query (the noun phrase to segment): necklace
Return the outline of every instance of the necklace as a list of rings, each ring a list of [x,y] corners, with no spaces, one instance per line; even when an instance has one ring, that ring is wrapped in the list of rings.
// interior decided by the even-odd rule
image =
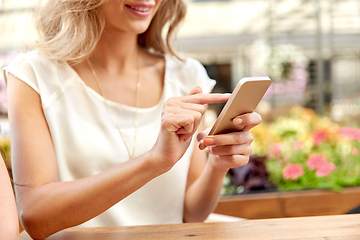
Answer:
[[[89,59],[87,57],[87,62],[96,82],[101,94],[104,99],[105,104],[107,109],[110,114],[113,121],[123,141],[129,156],[129,160],[133,159],[134,157],[136,141],[138,124],[138,118],[139,98],[140,78],[140,71],[139,62],[140,50],[139,50],[137,58],[137,72],[136,93],[136,105],[135,120],[134,139],[133,146],[131,154],[129,148],[127,145],[116,119],[114,114],[109,105],[108,100],[105,96],[104,92],[101,85],[98,77]]]

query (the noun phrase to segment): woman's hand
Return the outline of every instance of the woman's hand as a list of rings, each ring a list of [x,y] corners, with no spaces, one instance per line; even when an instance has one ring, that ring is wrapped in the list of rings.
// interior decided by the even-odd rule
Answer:
[[[208,131],[204,131],[198,134],[197,138],[199,142],[199,148],[202,150],[206,148],[209,154],[209,161],[216,169],[226,170],[246,165],[249,161],[249,157],[252,151],[251,142],[252,144],[253,138],[249,131],[250,129],[257,125],[261,122],[261,116],[253,111],[252,113],[244,114],[234,118],[233,123],[236,126],[242,126],[244,127],[242,131],[225,134],[221,134],[212,136],[207,136]]]
[[[202,90],[200,87],[196,87],[190,91],[189,95],[182,97],[175,97],[171,98],[165,102],[163,109],[160,134],[159,135],[157,141],[151,151],[151,159],[156,163],[156,167],[158,167],[165,172],[169,170],[183,155],[189,146],[193,135],[197,130],[206,109],[205,104],[226,102],[229,98],[229,95],[225,94],[202,94]]]

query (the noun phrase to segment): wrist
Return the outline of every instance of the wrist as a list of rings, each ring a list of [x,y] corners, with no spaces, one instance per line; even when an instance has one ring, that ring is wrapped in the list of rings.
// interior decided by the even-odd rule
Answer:
[[[219,164],[219,160],[215,159],[218,157],[215,155],[209,154],[208,160],[207,162],[207,166],[213,175],[214,174],[219,175],[225,177],[225,176],[229,170],[229,168],[222,166]]]
[[[168,161],[161,156],[160,157],[157,150],[153,148],[151,150],[146,153],[146,158],[147,164],[149,168],[154,170],[156,175],[158,176],[163,174],[167,172],[171,169],[172,165],[169,165],[169,161]]]

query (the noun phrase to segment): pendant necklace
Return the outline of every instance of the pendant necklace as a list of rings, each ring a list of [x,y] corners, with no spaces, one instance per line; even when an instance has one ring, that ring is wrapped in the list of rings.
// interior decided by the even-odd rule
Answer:
[[[140,50],[138,51],[137,62],[137,71],[136,92],[136,105],[135,118],[134,139],[132,151],[131,153],[127,145],[119,126],[114,114],[110,106],[109,105],[108,100],[105,95],[101,85],[98,77],[89,59],[87,57],[87,62],[96,82],[98,87],[100,91],[101,96],[104,98],[104,102],[108,111],[109,112],[114,123],[123,141],[127,151],[130,160],[134,158],[135,149],[137,133],[138,123],[138,117],[139,99],[140,79],[140,71],[139,62]]]

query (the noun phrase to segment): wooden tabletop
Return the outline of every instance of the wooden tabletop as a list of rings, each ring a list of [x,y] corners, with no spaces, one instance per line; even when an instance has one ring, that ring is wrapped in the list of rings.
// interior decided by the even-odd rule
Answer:
[[[229,240],[235,239],[254,240],[290,240],[319,239],[334,240],[360,240],[360,214],[352,214],[350,215],[324,216],[318,217],[286,218],[259,220],[249,220],[234,222],[200,223],[175,224],[171,225],[136,226],[130,227],[114,227],[92,228],[74,228],[65,230],[51,236],[48,240],[99,240],[113,240],[117,239],[126,240],[140,240],[144,239],[165,240],[191,239],[192,240]],[[21,233],[20,240],[25,240],[30,238]]]

